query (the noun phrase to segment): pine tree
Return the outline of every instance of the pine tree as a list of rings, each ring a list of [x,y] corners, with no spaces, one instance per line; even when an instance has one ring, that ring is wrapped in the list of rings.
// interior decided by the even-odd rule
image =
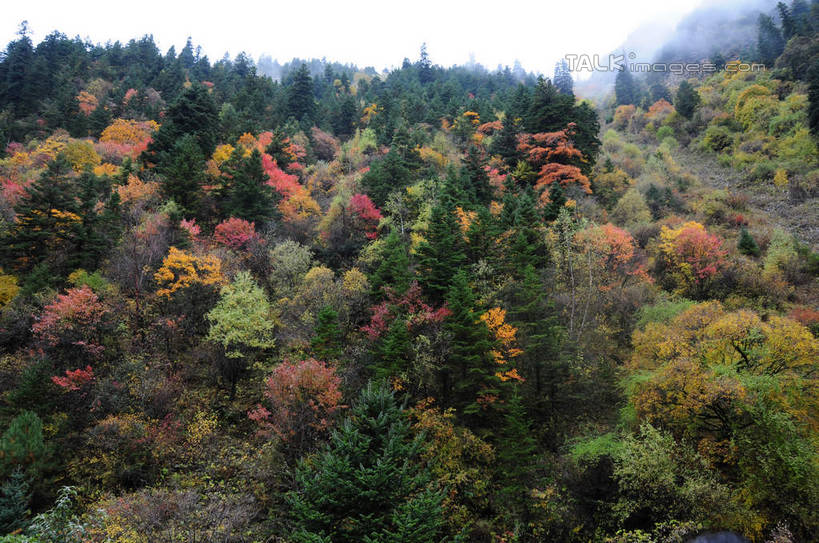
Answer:
[[[15,224],[2,238],[1,247],[4,267],[23,272],[29,271],[45,261],[57,263],[63,268],[72,248],[79,210],[74,195],[72,166],[61,153],[47,167],[46,171],[26,189],[25,195],[15,208],[17,219]],[[54,269],[58,273],[65,270]]]
[[[560,211],[566,204],[565,192],[562,186],[559,182],[553,182],[549,188],[549,202],[543,209],[543,217],[545,221],[550,222],[556,220]]]
[[[615,97],[616,105],[634,105],[639,101],[637,85],[627,66],[623,65],[618,71],[615,81]]]
[[[573,79],[566,60],[563,59],[556,63],[555,68],[553,81],[555,86],[561,94],[572,95],[573,97]]]
[[[407,320],[401,317],[394,319],[386,333],[379,341],[374,351],[376,357],[374,374],[377,379],[384,379],[399,376],[406,370],[411,353],[411,346]]]
[[[419,246],[417,251],[419,263],[417,271],[419,283],[428,297],[435,305],[439,305],[446,296],[453,277],[465,260],[463,245],[460,235],[460,226],[455,215],[455,206],[450,196],[444,194],[433,207],[430,218],[429,227],[424,240]]]
[[[185,215],[189,217],[198,211],[202,188],[204,181],[205,160],[196,138],[193,134],[186,134],[176,142],[171,157],[160,171],[164,174],[165,179],[162,185],[162,192],[167,199],[171,199],[179,205]]]
[[[534,133],[558,131],[565,128],[568,123],[572,121],[574,104],[574,95],[561,94],[551,81],[541,77],[534,89],[525,124],[527,130]]]
[[[698,93],[688,81],[684,80],[680,83],[675,99],[674,104],[676,109],[679,114],[688,119],[691,119],[696,109],[700,102],[700,97]]]
[[[384,297],[383,288],[388,287],[401,296],[409,287],[412,278],[410,270],[409,256],[406,245],[401,238],[397,230],[393,230],[384,240],[380,251],[379,262],[378,266],[369,278],[372,295],[376,298]]]
[[[305,121],[310,122],[313,118],[315,110],[315,99],[314,95],[313,82],[306,64],[302,63],[294,75],[292,83],[288,89],[287,98],[288,113],[299,121]]]
[[[420,58],[418,65],[418,72],[419,80],[422,85],[432,82],[434,77],[432,67],[427,50],[426,43],[421,45]]]
[[[461,270],[455,274],[446,297],[447,306],[452,313],[445,321],[445,326],[451,337],[449,356],[442,375],[442,388],[444,395],[444,402],[457,407],[464,415],[475,415],[482,409],[479,399],[497,397],[499,380],[494,375],[493,362],[490,358],[491,343],[488,328],[479,318],[479,313],[476,308],[477,303],[465,271]]]
[[[808,72],[808,97],[809,101],[808,112],[808,120],[811,132],[816,136],[819,136],[819,60],[815,60]]]
[[[263,168],[261,156],[258,150],[254,150],[249,157],[245,157],[240,149],[236,149],[231,157],[223,167],[222,185],[220,191],[222,202],[222,213],[225,218],[236,217],[262,226],[269,220],[278,218],[280,214],[276,205],[281,196],[267,183],[268,177]]]
[[[468,188],[470,200],[480,206],[485,206],[491,201],[492,197],[492,187],[491,187],[488,174],[485,168],[487,163],[486,158],[480,148],[476,145],[470,145],[465,158],[463,168],[461,174],[463,176]]]
[[[311,347],[317,359],[327,361],[340,359],[343,349],[343,336],[339,326],[338,312],[328,305],[323,307],[318,314],[316,318],[316,325],[314,335],[311,341]]]
[[[756,257],[760,255],[760,249],[754,238],[751,235],[746,228],[742,228],[739,240],[737,246],[738,250],[743,254],[749,256],[754,256]]]
[[[759,58],[762,63],[769,67],[773,67],[776,60],[784,50],[785,45],[785,41],[779,28],[777,28],[772,18],[765,14],[760,14],[758,21],[758,39],[757,46]]]
[[[29,508],[29,503],[31,496],[28,482],[20,467],[14,469],[9,477],[0,487],[0,533],[6,534],[24,528],[27,524],[26,519],[30,513]]]
[[[509,169],[513,168],[521,157],[517,147],[518,144],[517,137],[520,132],[518,124],[518,119],[515,119],[510,111],[506,113],[501,131],[494,136],[491,147],[491,154],[500,156]]]
[[[317,455],[300,463],[296,471],[296,490],[287,495],[295,528],[292,538],[295,543],[357,543],[369,541],[384,543],[427,543],[431,541],[446,541],[443,535],[442,493],[431,486],[429,470],[418,461],[424,446],[423,435],[412,436],[408,419],[398,406],[393,395],[386,387],[368,384],[361,393],[349,416],[339,428],[333,431],[329,444]]]
[[[211,157],[218,141],[219,115],[215,103],[207,88],[197,83],[184,90],[168,110],[163,123],[154,136],[152,141],[143,155],[147,162],[162,166],[170,162],[178,141],[186,134],[194,135],[203,157]]]
[[[24,411],[12,420],[0,439],[0,477],[8,477],[16,469],[23,469],[31,475],[38,472],[44,459],[46,450],[43,438],[43,427],[41,419],[34,413],[30,411]]]
[[[546,298],[547,289],[534,266],[528,264],[523,270],[521,280],[511,294],[509,301],[509,322],[518,329],[518,341],[524,353],[518,359],[525,379],[527,388],[531,386],[534,411],[547,416],[560,384],[567,378],[559,354],[563,338],[563,330],[559,322],[554,304]]]
[[[537,442],[533,435],[532,424],[517,392],[509,399],[506,407],[497,447],[497,458],[499,466],[501,493],[505,502],[509,504],[511,509],[519,515],[525,515],[528,502],[527,496],[533,483],[532,479],[537,451]]]

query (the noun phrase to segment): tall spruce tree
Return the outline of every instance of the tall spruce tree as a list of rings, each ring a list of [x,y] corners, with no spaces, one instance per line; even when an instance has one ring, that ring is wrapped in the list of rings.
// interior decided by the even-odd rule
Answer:
[[[688,119],[691,119],[700,102],[700,97],[698,93],[687,80],[683,80],[680,84],[674,101],[675,108],[679,114]]]
[[[427,543],[431,541],[446,541],[443,532],[442,492],[430,485],[430,472],[419,459],[424,447],[423,435],[412,436],[409,421],[389,390],[383,386],[368,384],[362,391],[348,418],[332,433],[330,442],[321,453],[300,463],[296,471],[296,490],[287,494],[295,529],[291,539],[296,543],[359,543],[367,541],[385,543]]]
[[[299,121],[312,121],[316,109],[313,82],[306,64],[302,63],[294,75],[290,86],[287,93],[287,101],[288,113]]]
[[[615,81],[615,97],[616,105],[633,105],[637,104],[639,100],[637,84],[627,66],[623,65],[618,70]]]
[[[263,225],[266,221],[278,218],[280,214],[276,205],[281,196],[267,183],[268,177],[263,168],[262,164],[261,155],[258,150],[254,150],[250,156],[245,157],[240,149],[236,149],[231,157],[222,168],[223,173],[220,194],[222,202],[222,213],[225,218],[234,217],[254,222],[259,226]]]
[[[175,143],[171,156],[161,170],[165,178],[162,184],[162,192],[167,199],[171,199],[179,205],[184,214],[189,216],[198,212],[202,189],[205,179],[205,159],[194,134],[186,134]]]
[[[480,402],[484,399],[498,396],[499,379],[495,375],[494,362],[489,354],[492,346],[488,328],[480,319],[476,298],[468,280],[468,274],[463,270],[459,270],[454,276],[446,297],[446,302],[451,314],[445,321],[445,326],[450,336],[450,350],[446,365],[442,372],[442,389],[444,396],[444,402],[454,406],[464,415],[474,418],[482,409]],[[483,420],[483,424],[489,421]]]
[[[455,212],[455,206],[452,198],[447,194],[443,194],[432,208],[428,229],[418,249],[418,280],[428,298],[437,305],[444,301],[453,277],[465,260],[462,240],[460,234],[460,227]]]

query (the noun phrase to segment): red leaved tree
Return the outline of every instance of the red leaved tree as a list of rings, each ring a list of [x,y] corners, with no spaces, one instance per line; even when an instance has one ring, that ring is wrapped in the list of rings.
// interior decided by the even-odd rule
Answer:
[[[267,406],[259,405],[248,414],[250,419],[255,421],[260,425],[262,433],[277,435],[291,446],[291,450],[298,456],[310,443],[314,443],[327,432],[332,425],[335,413],[346,406],[341,405],[342,395],[340,388],[341,380],[334,368],[324,362],[312,359],[293,362],[286,360],[275,368],[265,382],[264,394],[267,400]]]

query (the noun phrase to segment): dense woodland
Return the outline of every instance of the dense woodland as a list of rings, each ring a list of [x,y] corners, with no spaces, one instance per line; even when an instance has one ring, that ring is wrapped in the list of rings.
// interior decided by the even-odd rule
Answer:
[[[35,46],[24,26],[0,56],[0,532],[3,543],[293,542],[310,543],[544,542],[682,543],[703,532],[731,530],[755,542],[814,542],[819,532],[819,146],[819,5],[797,0],[758,15],[755,47],[737,59],[730,48],[712,52],[719,71],[688,77],[620,72],[610,97],[595,104],[574,95],[572,77],[562,62],[549,78],[511,69],[436,66],[426,52],[388,73],[322,61],[254,62],[245,55],[212,62],[191,44],[162,54],[151,37],[100,46],[54,33]],[[740,71],[740,62],[765,62],[765,70]]]

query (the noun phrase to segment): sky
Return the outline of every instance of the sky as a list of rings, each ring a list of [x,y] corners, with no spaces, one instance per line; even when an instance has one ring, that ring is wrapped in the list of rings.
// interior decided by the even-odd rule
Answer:
[[[417,60],[421,43],[426,43],[432,63],[445,66],[467,63],[471,58],[490,69],[519,60],[526,70],[551,75],[555,62],[566,54],[604,54],[616,49],[634,29],[654,20],[672,26],[704,0],[560,0],[446,1],[419,0],[395,2],[366,0],[324,1],[289,0],[245,1],[240,2],[200,0],[195,2],[143,0],[116,2],[96,0],[54,1],[3,1],[0,40],[4,46],[14,38],[21,21],[27,20],[35,44],[53,30],[99,43],[127,40],[151,33],[163,53],[172,45],[179,51],[189,35],[213,63],[227,52],[231,58],[243,50],[255,59],[265,53],[280,61],[298,58],[320,58],[381,69],[400,66],[404,58]]]

